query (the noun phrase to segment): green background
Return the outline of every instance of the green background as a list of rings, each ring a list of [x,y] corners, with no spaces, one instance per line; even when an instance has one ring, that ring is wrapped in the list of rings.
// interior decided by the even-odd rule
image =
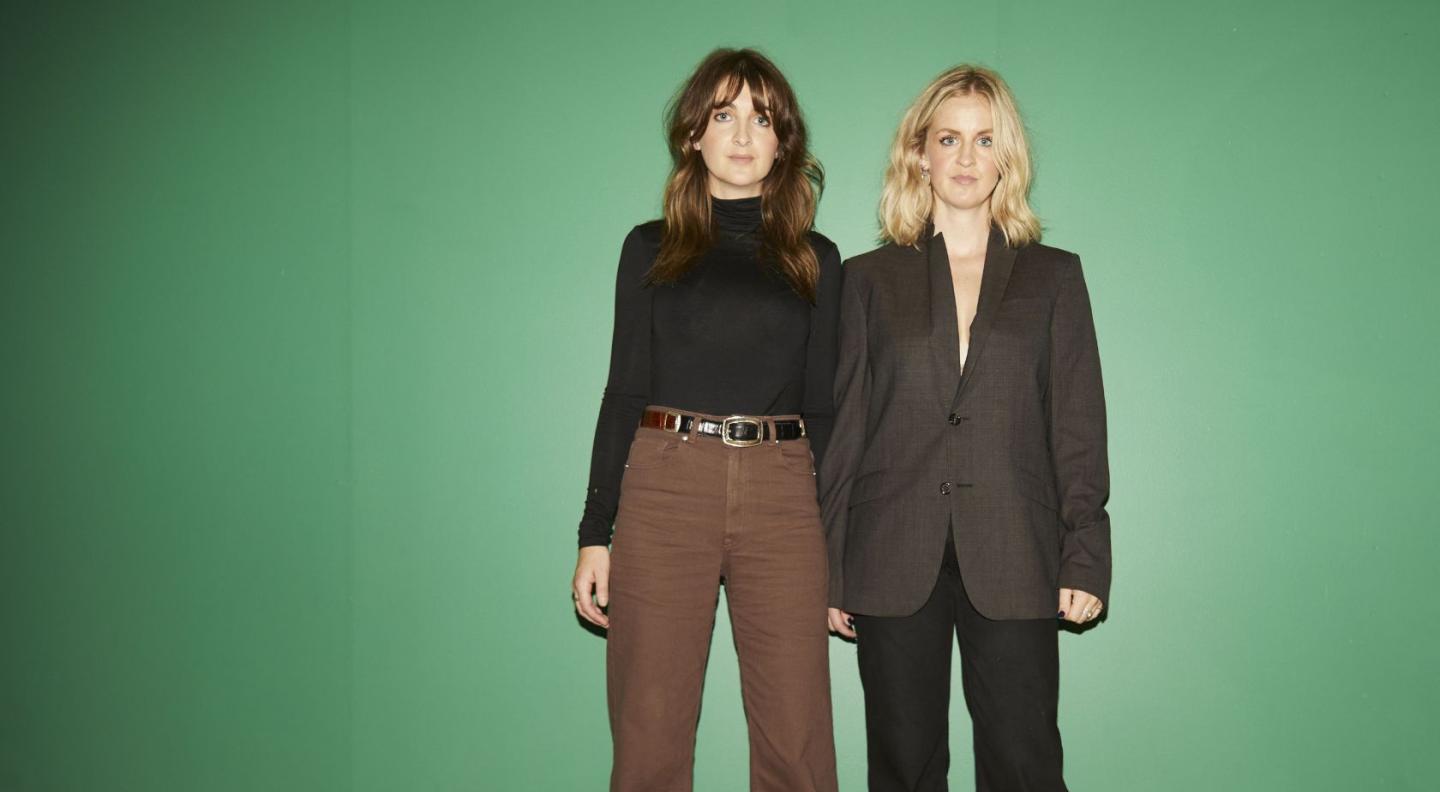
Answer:
[[[339,2],[6,4],[0,22],[0,449],[0,790],[597,790],[610,768],[601,641],[575,623],[567,591],[608,347],[614,266],[627,229],[657,214],[666,165],[659,120],[664,101],[711,46],[758,45],[777,61],[798,91],[830,179],[817,224],[849,257],[875,246],[874,214],[889,138],[906,103],[941,69],[968,60],[998,68],[1015,89],[1031,130],[1047,242],[1082,253],[1094,301],[1109,397],[1116,579],[1108,622],[1084,635],[1064,635],[1061,717],[1073,790],[1421,790],[1439,777],[1440,644],[1435,634],[1437,380],[1434,233],[1440,126],[1440,13],[1431,2],[838,2],[394,4]],[[697,790],[744,789],[747,740],[723,607],[707,682],[696,764]],[[863,721],[852,646],[835,641],[832,656],[842,788],[864,787]],[[956,697],[952,779],[970,788],[969,724]]]

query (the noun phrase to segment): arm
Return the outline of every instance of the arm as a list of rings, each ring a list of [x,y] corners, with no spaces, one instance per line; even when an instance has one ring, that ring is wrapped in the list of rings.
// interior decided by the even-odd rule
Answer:
[[[1108,602],[1111,573],[1110,521],[1105,508],[1109,495],[1105,405],[1099,355],[1089,299],[1078,256],[1062,275],[1051,322],[1051,349],[1048,403],[1049,437],[1064,533],[1058,587],[1083,592]]]
[[[584,513],[579,528],[579,546],[609,545],[612,526],[618,505],[619,487],[629,446],[650,393],[651,299],[643,278],[652,264],[654,252],[637,227],[627,236],[622,249],[616,281],[614,325],[609,373],[601,404],[593,443],[590,474]]]
[[[811,447],[818,471],[827,449],[834,420],[834,384],[837,355],[841,289],[843,274],[838,249],[831,244],[821,257],[815,304],[812,314],[804,377],[804,398],[802,410]]]
[[[842,279],[838,336],[838,353],[834,390],[836,414],[833,431],[819,475],[822,518],[826,534],[829,566],[829,604],[833,609],[842,607],[844,554],[851,487],[864,452],[869,398],[869,383],[866,317],[857,275],[847,271]]]
[[[608,616],[603,609],[608,605],[609,545],[613,522],[618,506],[619,486],[630,441],[648,399],[650,379],[650,295],[642,280],[654,258],[638,227],[630,232],[623,245],[617,274],[614,323],[609,374],[600,409],[592,450],[591,469],[584,514],[579,527],[579,555],[572,581],[572,595],[577,612],[589,622],[608,629]]]

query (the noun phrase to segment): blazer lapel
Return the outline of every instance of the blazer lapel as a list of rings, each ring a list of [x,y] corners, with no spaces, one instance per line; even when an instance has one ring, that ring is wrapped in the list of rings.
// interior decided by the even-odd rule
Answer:
[[[973,380],[975,367],[983,362],[982,354],[996,314],[999,308],[1012,271],[1016,253],[1015,249],[1008,246],[1002,232],[992,225],[988,239],[976,315],[971,326],[970,341],[964,372],[948,405],[951,410],[956,407],[968,383]],[[955,329],[953,289],[951,285],[950,290],[951,316],[951,327]],[[946,286],[950,285],[948,262],[942,250],[941,257],[945,265]],[[958,366],[958,330],[955,342],[955,359]]]
[[[946,246],[942,235],[934,235],[933,226],[927,225],[925,241],[926,265],[929,288],[930,332],[929,343],[933,359],[933,369],[941,406],[949,407],[959,387],[961,377],[959,355],[958,327],[953,285]]]

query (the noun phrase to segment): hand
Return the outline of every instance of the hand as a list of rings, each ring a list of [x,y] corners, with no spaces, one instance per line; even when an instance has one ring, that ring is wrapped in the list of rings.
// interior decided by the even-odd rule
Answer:
[[[1097,597],[1077,589],[1060,588],[1059,593],[1059,618],[1077,624],[1087,623],[1098,618],[1104,605]]]
[[[828,619],[830,630],[844,637],[852,639],[856,638],[852,615],[840,609],[828,607]]]
[[[588,546],[580,548],[576,568],[572,582],[572,594],[576,608],[580,615],[588,621],[602,628],[608,628],[609,619],[602,609],[608,606],[608,582],[610,567],[610,554],[608,548],[601,546]]]

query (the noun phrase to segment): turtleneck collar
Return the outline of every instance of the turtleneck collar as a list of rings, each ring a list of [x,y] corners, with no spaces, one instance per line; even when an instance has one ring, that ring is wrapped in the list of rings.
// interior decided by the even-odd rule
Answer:
[[[761,225],[761,200],[759,196],[737,199],[722,199],[711,196],[713,220],[717,228],[730,234],[748,234],[757,231]]]

